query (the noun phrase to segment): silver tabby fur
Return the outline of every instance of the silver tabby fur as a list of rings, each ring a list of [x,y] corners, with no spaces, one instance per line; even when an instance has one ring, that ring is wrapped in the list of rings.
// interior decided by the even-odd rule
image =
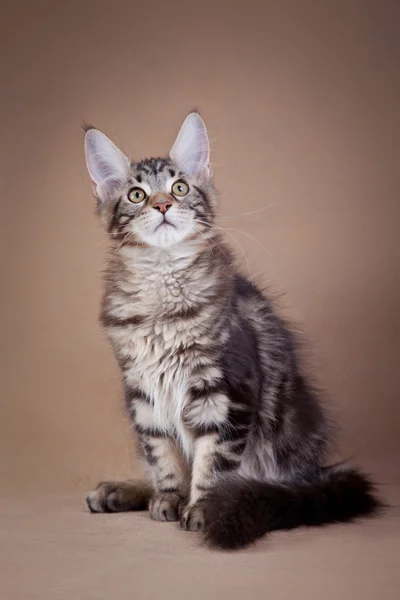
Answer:
[[[101,318],[121,368],[128,411],[139,440],[139,446],[151,473],[152,491],[138,493],[138,484],[104,482],[88,498],[89,507],[95,512],[146,508],[149,500],[152,519],[179,520],[183,529],[208,531],[209,541],[221,547],[238,547],[265,533],[268,527],[245,534],[237,530],[234,538],[212,530],[212,523],[222,516],[213,515],[219,491],[226,488],[232,491],[232,498],[248,482],[288,487],[309,486],[321,477],[327,441],[327,427],[320,404],[300,372],[292,335],[266,298],[255,286],[239,273],[231,252],[213,226],[217,197],[209,169],[204,124],[197,113],[191,112],[169,158],[128,161],[123,166],[124,155],[107,155],[107,143],[96,130],[89,128],[88,164],[94,183],[100,217],[114,244],[106,270],[106,282]],[[135,188],[144,190],[147,200],[136,204],[129,200],[129,191]],[[189,187],[185,197],[173,196],[173,185],[181,180]],[[234,520],[249,518],[245,507],[223,526],[241,529]],[[195,155],[199,161],[186,167],[184,152]],[[233,509],[221,498],[227,514]],[[188,121],[198,130],[188,132]]]

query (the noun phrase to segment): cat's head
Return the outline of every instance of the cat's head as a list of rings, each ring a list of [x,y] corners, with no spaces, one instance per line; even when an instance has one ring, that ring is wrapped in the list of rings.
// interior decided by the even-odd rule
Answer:
[[[185,241],[199,238],[209,231],[214,215],[216,195],[211,179],[209,142],[205,124],[197,112],[191,112],[185,120],[173,145],[168,158],[154,158],[133,162],[110,141],[105,135],[95,128],[87,128],[85,136],[85,149],[87,166],[93,185],[94,193],[98,201],[98,211],[108,232],[118,238],[126,237],[130,244],[166,248]]]

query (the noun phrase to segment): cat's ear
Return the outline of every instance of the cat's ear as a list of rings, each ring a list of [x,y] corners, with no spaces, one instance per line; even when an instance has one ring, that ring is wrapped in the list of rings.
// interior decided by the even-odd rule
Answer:
[[[209,166],[210,154],[210,149],[206,126],[203,120],[197,112],[192,112],[186,118],[181,128],[170,152],[170,158],[188,175],[209,177],[212,174]]]
[[[106,201],[128,176],[130,161],[103,133],[96,129],[91,128],[86,131],[85,138],[85,154],[87,167],[94,186],[94,191],[97,197],[102,201]]]

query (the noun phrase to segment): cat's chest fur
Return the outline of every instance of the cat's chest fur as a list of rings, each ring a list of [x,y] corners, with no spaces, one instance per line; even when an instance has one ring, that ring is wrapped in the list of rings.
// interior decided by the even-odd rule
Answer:
[[[191,456],[192,446],[192,440],[182,421],[182,412],[187,402],[191,368],[184,359],[184,353],[181,353],[181,342],[186,343],[186,334],[173,324],[163,324],[136,327],[132,332],[130,339],[131,348],[129,352],[133,364],[124,372],[126,383],[139,387],[151,401],[151,410],[147,410],[144,425],[150,425],[179,439],[187,455]]]
[[[201,312],[189,322],[183,315],[201,302],[201,288],[198,284],[201,274],[190,272],[191,257],[178,257],[171,261],[168,257],[158,256],[156,260],[135,261],[132,265],[132,275],[125,276],[118,284],[119,291],[109,298],[109,308],[112,314],[119,318],[128,319],[135,315],[140,317],[139,322],[122,328],[111,328],[108,332],[120,357],[127,361],[127,366],[124,370],[124,375],[127,385],[137,386],[151,399],[153,424],[157,427],[169,432],[179,432],[179,438],[184,434],[181,417],[182,411],[187,401],[191,373],[194,364],[192,353],[185,351],[201,340],[202,334],[202,324],[207,315]]]

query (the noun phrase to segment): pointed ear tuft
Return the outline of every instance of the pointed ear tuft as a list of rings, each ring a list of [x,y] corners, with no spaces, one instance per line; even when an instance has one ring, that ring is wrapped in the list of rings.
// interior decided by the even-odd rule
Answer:
[[[203,120],[197,112],[191,112],[186,118],[181,128],[170,152],[171,159],[188,175],[201,176],[210,177],[210,172],[209,166],[210,154],[209,141],[205,124]]]
[[[85,121],[84,120],[81,124],[81,126],[85,133],[91,129],[97,129],[94,126],[89,123],[88,123]]]
[[[85,151],[87,167],[91,178],[95,186],[95,192],[99,199],[105,201],[109,198],[112,193],[126,178],[129,172],[129,159],[102,133],[99,130],[89,127],[86,132],[85,137]]]

